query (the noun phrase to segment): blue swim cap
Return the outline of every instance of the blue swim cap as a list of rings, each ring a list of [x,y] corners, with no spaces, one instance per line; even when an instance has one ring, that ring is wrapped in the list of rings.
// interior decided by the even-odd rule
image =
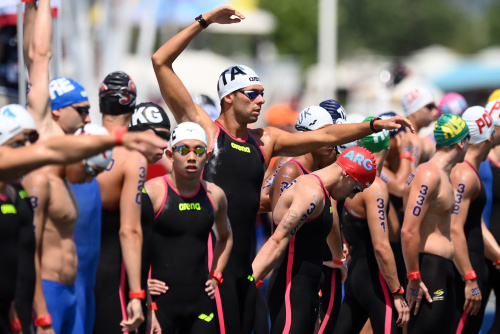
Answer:
[[[335,125],[336,124],[341,124],[346,122],[346,112],[345,110],[340,103],[333,99],[323,101],[318,105],[328,111]]]
[[[62,77],[58,77],[51,80],[49,84],[49,91],[51,102],[51,110],[55,110],[77,103],[88,101],[88,96],[84,88],[80,84],[73,80],[69,78]]]

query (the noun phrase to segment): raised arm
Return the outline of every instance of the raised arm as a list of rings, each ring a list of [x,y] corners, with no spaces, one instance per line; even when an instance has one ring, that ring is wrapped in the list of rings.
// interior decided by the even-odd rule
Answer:
[[[474,270],[470,260],[467,242],[464,230],[471,201],[476,196],[479,189],[476,183],[477,177],[475,173],[467,166],[460,164],[455,167],[451,173],[451,179],[453,184],[455,195],[455,206],[451,218],[451,226],[450,233],[455,252],[454,263],[457,269],[462,277]],[[478,313],[481,306],[482,296],[476,278],[465,280],[465,297],[464,310],[469,314],[474,315]]]
[[[229,258],[233,243],[233,237],[230,223],[227,214],[227,200],[223,190],[212,183],[209,183],[207,188],[211,194],[211,198],[213,198],[217,204],[216,209],[216,215],[213,228],[216,238],[216,243],[213,256],[211,271],[216,271],[223,273]],[[218,280],[209,275],[206,283],[207,287],[206,291],[211,298],[215,298],[213,287],[219,284]]]
[[[50,138],[32,145],[18,148],[12,148],[5,146],[0,147],[0,179],[5,180],[9,180],[16,179],[39,167],[49,164],[64,164],[73,163],[83,159],[97,154],[120,144],[130,149],[139,151],[145,155],[164,145],[165,141],[150,133],[145,132],[141,133],[130,133],[111,135],[77,136],[72,135]]]
[[[175,118],[177,123],[188,121],[194,122],[200,124],[205,130],[209,138],[213,138],[217,130],[217,126],[212,121],[206,112],[193,102],[189,93],[178,76],[174,72],[172,64],[182,52],[189,44],[203,29],[199,22],[195,21],[159,48],[152,57],[153,66],[162,96]],[[241,13],[228,6],[223,6],[204,14],[203,17],[207,24],[217,23],[220,24],[227,24],[240,22],[244,17]],[[237,18],[232,18],[233,14]]]
[[[25,11],[26,11],[24,30],[24,37],[25,39],[23,47],[30,81],[30,86],[27,97],[27,108],[33,117],[38,129],[42,134],[51,130],[52,122],[52,118],[50,109],[49,86],[49,63],[52,52],[51,44],[52,32],[52,20],[50,4],[50,0],[40,0],[37,9],[34,3],[26,3]]]

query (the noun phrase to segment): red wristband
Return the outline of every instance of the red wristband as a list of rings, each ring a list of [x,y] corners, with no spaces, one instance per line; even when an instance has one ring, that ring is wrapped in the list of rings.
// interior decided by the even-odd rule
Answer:
[[[46,314],[36,319],[34,323],[36,327],[40,327],[49,326],[52,324],[52,319],[50,314]]]
[[[37,1],[35,0],[21,0],[21,2],[25,2],[34,3]]]
[[[411,272],[407,274],[407,278],[410,280],[419,280],[421,278],[420,271],[415,271]]]
[[[471,280],[477,278],[477,275],[475,271],[473,270],[471,271],[465,275],[464,276],[464,280]]]
[[[258,289],[262,287],[264,283],[263,280],[259,280],[256,284],[256,288],[258,288]]]
[[[151,310],[157,311],[157,304],[154,302],[150,303],[152,304],[148,304],[148,309]]]
[[[403,295],[405,291],[403,286],[400,286],[399,288],[391,292],[392,295],[395,296],[399,295]]]
[[[127,134],[127,129],[123,128],[119,128],[121,129],[117,129],[114,133],[115,139],[115,145],[117,146],[121,146],[122,144],[122,139],[125,134],[126,132]]]
[[[500,265],[500,259],[498,259],[496,263],[499,267]]]
[[[11,331],[14,332],[12,333],[18,332],[22,330],[22,326],[20,320],[18,319],[16,319],[10,322]]]
[[[333,263],[337,265],[344,265],[346,260],[344,259],[346,258],[338,260],[333,260]]]
[[[400,159],[408,159],[412,162],[416,161],[415,160],[415,159],[412,154],[412,153],[408,151],[404,151],[400,153]]]
[[[129,294],[129,299],[140,299],[144,300],[145,298],[145,290],[143,289],[139,291],[130,291]]]
[[[217,270],[212,270],[209,274],[209,276],[213,277],[214,279],[218,281],[218,282],[220,285],[223,281],[222,273]]]

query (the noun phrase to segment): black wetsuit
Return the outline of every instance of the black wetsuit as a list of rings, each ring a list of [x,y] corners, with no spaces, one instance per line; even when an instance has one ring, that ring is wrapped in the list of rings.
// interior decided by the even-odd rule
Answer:
[[[227,134],[220,124],[215,122],[219,127],[219,131],[214,141],[213,154],[204,170],[203,179],[214,183],[223,189],[228,201],[228,215],[232,228],[234,240],[230,258],[224,272],[224,283],[219,286],[220,295],[216,295],[217,304],[220,312],[220,303],[222,299],[223,320],[219,319],[221,333],[251,333],[255,316],[255,307],[256,293],[255,282],[248,279],[252,272],[251,266],[256,254],[256,237],[255,224],[260,202],[260,193],[265,171],[265,160],[262,150],[248,130],[246,140],[242,141],[234,138]]]
[[[33,208],[30,201],[29,196],[20,183],[13,183],[11,184],[19,196],[18,201],[19,207],[18,214],[22,216],[22,224],[20,228],[20,235],[18,247],[18,259],[19,263],[17,275],[17,281],[15,297],[15,308],[18,316],[25,333],[32,323],[32,307],[34,295],[36,279],[36,275],[34,259],[36,246],[35,233],[35,229],[33,223]]]
[[[489,183],[491,194],[491,199],[487,199],[491,202],[491,211],[489,217],[484,217],[485,223],[489,225],[489,229],[497,242],[500,243],[500,165],[490,159],[489,159],[481,165],[480,172],[481,172],[483,168],[489,168],[491,172],[491,180]],[[488,283],[486,286],[484,292],[482,289],[482,298],[487,300],[492,290],[494,291],[496,296],[495,309],[495,315],[493,323],[487,334],[495,334],[500,333],[500,272],[494,267],[489,259],[484,260],[487,265],[489,274],[488,275]],[[482,177],[483,181],[486,178]]]
[[[156,315],[163,332],[168,333],[173,333],[177,330],[181,333],[217,333],[217,324],[214,318],[216,309],[215,302],[209,298],[205,290],[205,283],[208,278],[208,257],[207,242],[214,223],[215,213],[213,205],[202,182],[194,195],[188,197],[181,195],[164,176],[163,178],[166,190],[161,208],[157,213],[154,222],[151,264],[151,277],[165,282],[169,289],[165,294],[153,297],[158,309]]]
[[[9,311],[15,296],[18,268],[18,251],[21,227],[23,223],[23,217],[20,211],[20,200],[18,196],[14,197],[16,195],[12,189],[7,191],[5,195],[0,195],[0,268],[3,268],[0,272],[0,333],[10,333],[9,316]]]
[[[385,280],[379,268],[372,242],[368,222],[366,218],[357,217],[350,213],[345,205],[343,211],[343,230],[345,239],[352,248],[351,259],[349,266],[349,274],[344,286],[345,296],[340,311],[339,317],[334,333],[359,333],[368,318],[370,318],[374,333],[399,333],[403,332],[396,324],[398,313],[394,306],[394,302]]]
[[[107,209],[103,208],[102,213],[101,246],[101,252],[98,265],[95,285],[96,315],[94,329],[94,333],[98,334],[117,333],[122,333],[122,328],[119,323],[124,319],[127,319],[126,307],[129,300],[128,296],[129,290],[125,266],[121,254],[121,247],[119,235],[120,225],[120,213],[119,209]],[[149,266],[148,267],[152,233],[152,225],[154,213],[153,207],[150,199],[143,188],[141,196],[141,224],[143,236],[142,258],[141,265],[141,287],[146,288]],[[146,325],[144,322],[139,329],[140,334],[145,332]],[[146,317],[147,309],[143,302],[143,313]]]
[[[473,269],[476,273],[478,286],[481,292],[485,291],[485,287],[488,279],[488,269],[484,259],[484,245],[481,224],[481,220],[484,207],[486,203],[486,192],[484,186],[478,174],[478,180],[480,183],[480,191],[475,198],[471,199],[466,220],[464,227],[464,232],[467,243],[469,258]],[[459,272],[455,268],[455,289],[456,301],[453,324],[458,333],[467,333],[474,334],[479,333],[482,323],[487,302],[487,298],[483,297],[480,310],[478,314],[474,316],[468,316],[463,309],[465,301],[465,297],[464,293],[465,285]],[[476,173],[475,168],[466,161]]]
[[[326,239],[331,230],[333,222],[331,211],[331,201],[328,193],[325,189],[320,178],[313,174],[317,178],[323,190],[324,196],[324,208],[316,217],[306,220],[303,225],[291,239],[285,251],[276,264],[269,282],[267,297],[271,321],[271,333],[313,333],[318,314],[320,303],[319,293],[322,276],[323,259]]]

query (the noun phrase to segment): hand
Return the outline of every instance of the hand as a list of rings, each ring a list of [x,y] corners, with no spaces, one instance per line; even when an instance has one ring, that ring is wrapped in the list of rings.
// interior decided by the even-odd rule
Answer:
[[[344,263],[342,265],[338,265],[336,264],[332,261],[323,261],[323,265],[335,269],[339,269],[341,270],[342,280],[341,282],[344,283],[348,275],[348,270],[345,260]]]
[[[141,300],[135,298],[130,300],[127,306],[127,314],[128,320],[124,320],[119,324],[123,327],[121,331],[128,332],[135,331],[142,324],[144,320],[144,316],[142,312]]]
[[[471,315],[475,315],[479,312],[481,305],[482,295],[477,283],[476,279],[471,280],[466,280],[465,287],[465,298],[464,309],[467,313]]]
[[[144,132],[128,132],[123,135],[122,140],[122,145],[127,148],[131,150],[137,150],[145,156],[151,156],[155,154],[158,150],[168,146],[168,142],[162,139],[155,135],[153,131],[146,131]]]
[[[40,326],[36,328],[36,334],[55,334],[55,333],[54,329],[50,326]]]
[[[162,333],[160,325],[156,317],[156,312],[152,310],[148,312],[146,333],[149,334],[160,334]]]
[[[210,298],[213,299],[215,298],[215,291],[216,287],[218,284],[217,280],[213,279],[208,279],[205,284],[207,287],[205,290],[205,291]]]
[[[375,121],[374,125],[377,130],[382,129],[389,130],[398,129],[402,126],[406,126],[413,134],[415,132],[413,127],[410,121],[406,118],[402,116],[398,115],[394,117],[389,119],[382,120],[382,119]]]
[[[396,323],[399,327],[403,327],[409,322],[410,316],[410,309],[407,302],[406,301],[403,296],[404,295],[398,295],[394,297],[394,304],[396,309],[398,313],[398,318],[396,322]]]
[[[149,293],[152,295],[159,296],[157,295],[165,294],[168,290],[169,289],[164,282],[156,279],[148,279],[148,281],[147,281]]]
[[[414,315],[417,315],[422,301],[422,298],[424,294],[428,302],[432,304],[432,299],[424,283],[420,280],[409,280],[407,287],[406,294],[409,305],[410,311],[415,305]]]
[[[223,6],[215,9],[203,15],[204,18],[207,24],[215,23],[222,24],[226,24],[237,23],[246,18],[245,16],[231,7],[229,6]],[[232,18],[232,16],[237,16],[237,18]]]

